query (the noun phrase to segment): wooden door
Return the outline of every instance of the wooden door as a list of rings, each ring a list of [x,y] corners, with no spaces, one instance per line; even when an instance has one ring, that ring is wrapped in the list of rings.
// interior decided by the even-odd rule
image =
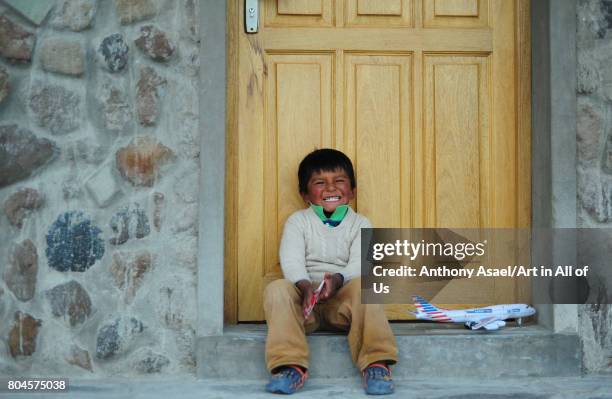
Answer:
[[[375,227],[503,227],[528,226],[530,218],[529,41],[527,0],[259,0],[260,25],[258,34],[244,33],[244,0],[230,0],[228,12],[228,135],[225,314],[228,322],[263,320],[262,293],[266,283],[281,276],[278,257],[279,242],[287,215],[305,206],[298,193],[297,168],[301,159],[314,148],[331,147],[344,151],[354,162],[358,189],[354,209],[370,218]],[[524,299],[525,286],[491,281],[462,281],[454,288],[478,293],[477,304]],[[398,306],[387,308],[391,318],[401,318]]]

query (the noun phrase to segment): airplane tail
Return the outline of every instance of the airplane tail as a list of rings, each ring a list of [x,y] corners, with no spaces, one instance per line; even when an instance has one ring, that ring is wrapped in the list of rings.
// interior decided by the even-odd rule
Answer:
[[[417,318],[440,322],[445,322],[452,321],[450,317],[446,313],[445,309],[441,309],[431,304],[423,298],[419,296],[415,295],[412,297],[417,311]]]
[[[440,309],[430,303],[422,297],[417,295],[413,295],[412,298],[415,306],[417,310],[417,312],[429,313],[430,312],[438,312],[441,310]]]

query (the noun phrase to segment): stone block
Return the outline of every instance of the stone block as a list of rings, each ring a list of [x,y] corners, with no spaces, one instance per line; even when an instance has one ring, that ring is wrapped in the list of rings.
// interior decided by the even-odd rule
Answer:
[[[132,357],[135,359],[132,364],[133,369],[143,374],[160,373],[164,367],[168,366],[170,362],[168,358],[162,355],[155,353],[151,349],[147,348],[143,348],[135,353]]]
[[[5,0],[3,1],[35,25],[40,25],[54,5],[54,1],[42,0]]]
[[[15,313],[13,326],[9,333],[8,342],[9,350],[12,357],[16,358],[19,356],[31,356],[36,350],[36,341],[40,327],[42,326],[42,321],[33,317],[29,314],[18,311]]]
[[[128,58],[129,48],[121,34],[115,33],[104,38],[101,43],[98,49],[98,53],[107,69],[111,72],[119,72],[127,66]]]
[[[34,189],[29,188],[25,188],[19,190],[11,195],[5,202],[4,206],[4,210],[11,225],[21,228],[23,224],[23,221],[28,214],[32,211],[40,208],[44,203],[44,199],[40,192]]]
[[[75,130],[80,126],[81,108],[81,99],[79,95],[61,86],[53,84],[47,84],[40,81],[35,81],[32,86],[29,98],[29,107],[33,113],[34,119],[39,126],[46,128],[53,134],[64,134],[69,133]]]
[[[195,338],[196,334],[194,328],[188,324],[184,324],[181,329],[175,332],[176,345],[180,356],[178,360],[180,365],[190,370],[195,370],[196,366],[196,355],[197,353],[195,343]]]
[[[148,19],[156,15],[157,11],[155,3],[153,0],[115,0],[117,14],[120,20],[121,24],[127,24]]]
[[[65,358],[66,362],[73,365],[77,366],[88,371],[93,372],[93,370],[90,355],[88,351],[77,346],[73,344],[71,347],[69,352]]]
[[[612,177],[602,173],[599,168],[578,168],[578,205],[587,211],[587,212],[597,223],[608,223],[612,221]]]
[[[179,264],[187,270],[195,271],[197,267],[197,261],[198,257],[197,250],[197,227],[187,234],[182,236],[181,237],[176,246],[176,250],[174,254],[177,264]]]
[[[110,239],[110,243],[114,245],[122,245],[130,239],[140,239],[150,235],[150,227],[148,218],[144,209],[142,209],[138,203],[134,203],[120,209],[112,218],[109,225],[116,236]]]
[[[47,139],[37,137],[30,131],[24,128],[20,128],[16,125],[2,125],[0,128],[0,188],[7,186],[13,183],[27,178],[36,170],[56,158],[59,152],[59,150],[55,143]]]
[[[101,237],[102,231],[87,217],[81,211],[71,211],[60,214],[56,220],[49,229],[46,239],[47,243],[46,254],[49,266],[54,269],[63,272],[69,271],[78,272],[83,272],[90,268],[97,260],[101,259],[104,253],[104,243]]]
[[[605,146],[603,154],[602,165],[602,171],[608,175],[612,175],[612,132],[610,132],[607,137]]]
[[[612,103],[612,81],[606,80],[605,80],[598,89],[598,90],[606,101],[608,104]]]
[[[132,116],[131,104],[125,92],[108,82],[101,86],[97,98],[100,103],[101,116],[102,120],[102,124],[106,130],[113,132],[125,132],[132,124],[133,117]]]
[[[596,39],[603,39],[606,35],[607,23],[603,15],[600,0],[595,1],[580,1],[577,5],[577,13],[578,37],[581,42],[591,42]]]
[[[116,197],[120,196],[121,190],[113,175],[113,171],[111,165],[105,165],[97,171],[90,177],[86,183],[86,187],[89,193],[100,208],[104,208],[110,205]]]
[[[175,52],[176,48],[175,44],[171,42],[166,33],[151,25],[147,25],[140,28],[140,36],[135,41],[136,46],[146,55],[150,58],[156,61],[166,62],[171,58]]]
[[[73,163],[82,162],[95,165],[100,164],[106,157],[106,151],[103,146],[88,138],[86,139],[81,139],[67,143],[63,150],[66,160],[67,160]]]
[[[605,122],[604,117],[604,111],[601,107],[585,98],[578,99],[577,122],[577,150],[578,160],[582,165],[593,166],[598,162],[601,153],[603,132]]]
[[[4,273],[4,280],[8,289],[14,294],[17,299],[24,302],[28,301],[34,297],[36,287],[38,267],[38,257],[36,247],[32,241],[28,239],[19,244],[12,247],[10,255],[8,265]]]
[[[85,55],[81,44],[77,41],[58,38],[52,38],[46,40],[42,45],[40,59],[44,70],[51,72],[75,76],[79,76],[83,74],[85,65]]]
[[[63,197],[66,201],[76,199],[81,197],[83,193],[83,188],[80,182],[75,181],[75,177],[68,177],[62,182],[61,186]]]
[[[577,68],[577,92],[584,95],[596,92],[601,83],[597,62],[589,55],[580,53]]]
[[[181,174],[174,182],[172,187],[174,192],[179,199],[186,204],[192,204],[197,202],[199,198],[198,175],[197,171],[190,170],[185,173]]]
[[[144,276],[148,273],[151,268],[152,262],[152,258],[151,253],[146,250],[134,253],[129,252],[117,252],[113,254],[112,262],[110,270],[116,284],[120,290],[122,290],[125,303],[131,303],[142,283]]]
[[[174,233],[179,233],[194,229],[197,221],[198,221],[198,204],[187,204],[182,206],[180,210],[174,214],[173,219],[173,224],[171,230]]]
[[[156,303],[158,315],[159,314],[162,325],[167,328],[174,331],[184,331],[188,324],[186,321],[185,311],[186,309],[178,304],[186,303],[189,296],[189,291],[183,288],[179,289],[165,286],[160,288],[159,293],[158,300]]]
[[[4,67],[0,66],[0,104],[8,97],[10,88],[9,81],[9,76],[7,71]]]
[[[144,186],[149,187],[153,186],[159,175],[161,167],[175,158],[174,152],[169,148],[160,143],[152,137],[143,136],[135,138],[128,146],[120,148],[116,154],[116,165],[122,177],[131,183],[135,186]]]
[[[27,31],[4,16],[0,16],[0,55],[9,61],[17,63],[28,63],[31,61],[36,37],[32,33]]]
[[[64,0],[57,8],[52,24],[56,29],[68,29],[77,32],[90,28],[96,12],[96,4],[95,0]]]
[[[200,8],[198,0],[186,0],[185,5],[183,11],[182,36],[187,38],[194,42],[198,42],[199,38],[199,10]]]
[[[164,206],[165,198],[163,193],[157,192],[153,194],[154,207],[153,218],[153,225],[158,233],[161,229],[162,214]]]
[[[140,78],[137,84],[136,101],[136,107],[139,121],[142,126],[154,126],[158,119],[161,109],[161,98],[162,90],[165,86],[167,81],[156,73],[155,70],[149,67],[142,67],[140,70]]]
[[[67,283],[58,285],[46,292],[46,296],[51,306],[53,316],[64,319],[72,327],[84,323],[91,313],[91,300],[86,290],[77,282],[73,280]]]
[[[143,334],[145,327],[141,321],[133,317],[127,316],[121,316],[112,322],[104,324],[98,331],[96,341],[96,358],[102,360],[109,359],[127,352],[132,344]]]
[[[610,0],[601,0],[600,5],[601,3],[601,12],[605,23],[605,27],[608,31],[612,29],[612,1]]]

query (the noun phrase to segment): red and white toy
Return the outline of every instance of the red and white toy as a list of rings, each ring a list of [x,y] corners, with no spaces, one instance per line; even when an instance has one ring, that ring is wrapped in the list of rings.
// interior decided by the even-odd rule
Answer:
[[[320,295],[325,284],[325,281],[322,281],[318,288],[314,291],[314,295],[311,297],[310,302],[306,308],[304,310],[304,319],[307,319],[308,317],[312,312],[316,303],[318,303]]]

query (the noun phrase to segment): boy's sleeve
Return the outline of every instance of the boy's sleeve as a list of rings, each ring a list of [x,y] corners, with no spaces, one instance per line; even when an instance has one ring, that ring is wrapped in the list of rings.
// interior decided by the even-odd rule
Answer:
[[[294,283],[303,280],[310,280],[309,276],[306,269],[306,255],[305,238],[303,230],[297,222],[295,217],[290,217],[286,222],[284,228],[280,246],[279,253],[281,267],[284,277]]]
[[[349,261],[345,269],[342,273],[344,280],[345,284],[352,279],[361,276],[361,228],[372,228],[372,225],[368,219],[364,217],[358,229],[358,234],[356,234],[354,239],[350,247]]]

